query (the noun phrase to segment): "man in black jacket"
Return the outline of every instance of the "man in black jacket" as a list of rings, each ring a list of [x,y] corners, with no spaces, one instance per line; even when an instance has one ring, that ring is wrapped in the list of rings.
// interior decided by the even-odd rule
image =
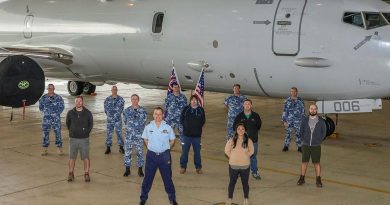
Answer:
[[[83,97],[78,95],[75,99],[75,106],[72,110],[68,111],[66,118],[66,125],[69,131],[69,163],[68,161],[69,169],[68,182],[74,181],[74,173],[75,161],[77,157],[79,151],[84,164],[84,176],[85,182],[90,182],[89,169],[90,169],[89,150],[89,135],[93,127],[93,120],[92,113],[87,109],[83,105]]]
[[[299,185],[305,184],[305,175],[310,157],[315,168],[316,176],[316,183],[317,187],[321,188],[322,184],[320,175],[321,171],[320,163],[321,151],[321,144],[323,140],[326,136],[326,125],[325,120],[317,116],[317,107],[315,104],[311,104],[309,108],[309,116],[305,117],[302,121],[300,132],[302,139],[303,139],[302,154],[301,175],[297,183]]]
[[[205,123],[205,113],[203,107],[199,106],[197,97],[193,94],[190,98],[190,104],[185,107],[182,111],[180,121],[183,126],[183,130],[182,153],[180,159],[180,167],[181,165],[180,173],[184,174],[186,171],[188,160],[188,153],[191,146],[193,146],[194,154],[194,162],[197,174],[202,174],[201,153],[200,155],[201,147],[201,140],[202,128]]]
[[[251,156],[250,161],[250,166],[252,174],[252,175],[255,179],[260,180],[261,178],[258,170],[257,163],[258,141],[258,137],[259,131],[261,127],[262,122],[260,117],[258,113],[254,112],[252,109],[252,102],[250,99],[246,99],[243,104],[244,110],[243,112],[239,113],[236,117],[234,122],[233,127],[235,130],[237,124],[240,123],[244,123],[247,129],[247,133],[249,137],[252,141],[254,145],[254,154]]]

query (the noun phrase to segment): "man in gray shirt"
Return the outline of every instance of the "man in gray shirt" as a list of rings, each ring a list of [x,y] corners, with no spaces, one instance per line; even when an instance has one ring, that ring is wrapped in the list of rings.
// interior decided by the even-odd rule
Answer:
[[[303,140],[302,153],[301,175],[297,183],[299,185],[303,185],[305,182],[305,175],[310,157],[315,168],[316,176],[316,183],[317,187],[321,188],[322,184],[320,175],[321,171],[320,163],[321,151],[321,144],[323,140],[326,136],[326,123],[322,118],[318,117],[317,112],[318,108],[315,104],[311,104],[309,108],[309,116],[305,117],[302,121],[300,132]]]

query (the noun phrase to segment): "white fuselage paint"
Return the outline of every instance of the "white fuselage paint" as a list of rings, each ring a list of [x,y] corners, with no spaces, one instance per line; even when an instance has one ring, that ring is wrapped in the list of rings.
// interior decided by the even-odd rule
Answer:
[[[187,63],[204,61],[210,65],[206,74],[205,90],[223,92],[232,92],[232,84],[237,83],[241,84],[242,92],[246,94],[276,97],[287,97],[291,86],[298,87],[300,96],[306,99],[323,100],[344,99],[377,98],[390,96],[390,25],[375,29],[367,30],[342,22],[344,11],[357,11],[390,12],[390,5],[378,0],[310,0],[305,4],[303,16],[299,8],[281,8],[275,16],[279,0],[274,0],[272,4],[256,4],[256,0],[156,0],[152,1],[130,0],[99,1],[94,0],[20,0],[16,1],[0,1],[0,47],[51,47],[64,49],[73,55],[73,63],[69,65],[37,60],[44,69],[46,76],[50,77],[91,82],[130,82],[149,85],[167,86],[173,59],[182,88],[194,89],[200,72],[189,67]],[[296,60],[303,58],[317,58],[326,59],[327,67],[302,67],[295,64]],[[283,12],[292,14],[291,19],[298,19],[302,25],[294,24],[283,28],[275,24],[275,29],[279,29],[273,38],[274,19],[283,20]],[[158,34],[152,33],[152,25],[155,12],[164,12],[162,33]],[[295,56],[275,55],[274,51],[282,51],[285,44],[287,53],[297,51]],[[353,48],[371,34],[372,38],[357,50]],[[295,5],[282,0],[281,5]],[[213,41],[218,41],[218,48],[213,48]],[[299,5],[304,5],[302,0],[294,0]],[[80,78],[76,78],[71,72],[79,74]]]

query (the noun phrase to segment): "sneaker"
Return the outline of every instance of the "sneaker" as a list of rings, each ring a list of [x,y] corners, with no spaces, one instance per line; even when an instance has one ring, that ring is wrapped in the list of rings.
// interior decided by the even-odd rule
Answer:
[[[297,185],[303,185],[305,182],[305,176],[301,175],[297,183]]]
[[[199,174],[203,174],[203,172],[201,168],[197,169],[196,168],[196,173]]]
[[[289,148],[286,146],[282,149],[283,152],[287,152]]]
[[[302,148],[300,147],[298,147],[297,151],[301,153],[302,153]]]
[[[48,154],[48,149],[47,148],[43,148],[41,155],[42,156],[47,156]]]
[[[62,148],[60,147],[58,147],[57,150],[57,154],[60,156],[64,155],[63,154]]]
[[[257,171],[253,173],[252,174],[253,178],[255,178],[257,180],[261,180],[261,177],[258,171]]]
[[[180,170],[180,174],[184,174],[186,172],[186,168],[181,168]]]
[[[90,182],[91,181],[90,178],[89,173],[85,173],[84,176],[85,182]]]
[[[245,198],[243,202],[243,205],[249,205],[249,199],[247,198]]]
[[[106,155],[111,153],[111,150],[109,146],[108,147],[107,145],[106,150],[104,154],[106,154]]]
[[[227,200],[225,204],[226,205],[232,205],[232,199],[231,198],[227,199]]]
[[[316,179],[316,185],[318,188],[322,188],[323,186],[321,181],[321,177],[319,176],[317,176]]]
[[[74,180],[74,173],[72,172],[70,172],[68,176],[68,180],[66,181],[70,182],[73,182]]]
[[[119,146],[119,153],[120,153],[124,154],[125,152],[123,146]]]

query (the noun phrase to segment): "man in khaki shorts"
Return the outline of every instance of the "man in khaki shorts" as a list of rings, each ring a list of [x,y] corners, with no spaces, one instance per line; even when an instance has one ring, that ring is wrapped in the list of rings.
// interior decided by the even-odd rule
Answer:
[[[93,127],[93,120],[92,113],[87,109],[83,105],[83,97],[78,95],[75,99],[75,106],[72,110],[68,111],[66,118],[66,125],[69,131],[69,163],[68,161],[69,169],[68,182],[74,181],[74,173],[75,161],[77,157],[79,151],[82,159],[84,163],[84,176],[85,182],[90,182],[89,169],[90,169],[89,150],[89,135]]]
[[[320,175],[321,171],[320,163],[321,151],[321,144],[323,140],[326,136],[326,125],[325,121],[320,117],[318,117],[317,112],[318,108],[315,104],[311,104],[309,108],[309,116],[305,117],[302,121],[300,132],[302,139],[303,139],[302,154],[301,175],[297,183],[299,185],[303,185],[305,182],[305,175],[310,157],[315,168],[316,178],[316,183],[317,187],[321,188],[322,184]]]

